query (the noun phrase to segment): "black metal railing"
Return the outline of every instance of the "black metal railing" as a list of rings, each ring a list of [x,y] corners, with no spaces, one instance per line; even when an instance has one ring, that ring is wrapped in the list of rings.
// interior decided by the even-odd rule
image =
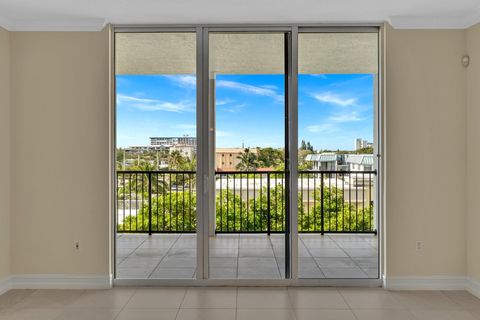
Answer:
[[[145,233],[194,232],[196,227],[196,204],[195,187],[196,175],[194,171],[117,171],[117,233]]]
[[[196,199],[195,190],[196,174],[192,171],[117,171],[117,232],[121,233],[136,232],[145,233],[196,232]],[[298,176],[298,231],[304,233],[376,233],[374,206],[375,171],[299,171]],[[235,171],[233,172],[216,172],[216,188],[215,195],[216,223],[215,228],[217,233],[283,233],[285,229],[286,185],[285,172]]]

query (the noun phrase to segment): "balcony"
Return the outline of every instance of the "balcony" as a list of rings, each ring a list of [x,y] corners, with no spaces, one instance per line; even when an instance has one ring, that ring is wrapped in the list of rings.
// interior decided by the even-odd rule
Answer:
[[[118,171],[117,176],[117,278],[195,278],[196,252],[196,213],[195,172],[160,172]],[[377,242],[374,203],[374,171],[353,172],[341,171],[301,171],[298,178],[299,275],[303,278],[376,278],[378,274]],[[285,172],[216,172],[215,212],[210,239],[210,277],[218,279],[279,279],[284,277],[285,251],[285,223],[286,194]]]

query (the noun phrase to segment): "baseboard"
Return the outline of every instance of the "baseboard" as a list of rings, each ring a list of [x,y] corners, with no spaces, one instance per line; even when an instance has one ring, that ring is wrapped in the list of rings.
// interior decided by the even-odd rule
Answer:
[[[0,279],[0,295],[4,294],[5,293],[11,289],[12,289],[11,284],[11,277],[7,277],[3,279]]]
[[[106,275],[82,275],[60,274],[23,274],[19,275],[15,275],[10,278],[10,288],[13,289],[109,289],[112,285],[112,280],[110,276]]]
[[[427,276],[423,277],[419,276],[414,276],[410,277],[384,277],[384,288],[391,290],[465,290],[467,285],[465,276]]]
[[[466,290],[473,295],[480,299],[480,281],[476,279],[470,277],[466,279]]]

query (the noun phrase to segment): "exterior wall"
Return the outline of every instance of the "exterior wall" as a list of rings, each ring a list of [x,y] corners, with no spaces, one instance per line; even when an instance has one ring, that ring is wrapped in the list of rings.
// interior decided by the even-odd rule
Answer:
[[[467,180],[467,232],[468,236],[467,245],[467,260],[468,268],[467,275],[477,281],[480,281],[480,234],[478,230],[480,223],[480,207],[478,203],[478,196],[480,192],[480,168],[477,166],[480,161],[480,148],[479,144],[480,138],[480,48],[480,23],[467,31],[467,53],[470,55],[471,63],[467,70],[467,79],[468,83],[467,90],[467,141],[468,145],[467,158],[467,169],[468,173]]]
[[[465,30],[394,30],[388,26],[386,37],[386,157],[386,277],[435,276],[463,276],[466,272],[466,237],[465,233],[466,219],[466,130],[466,70],[461,63],[461,58],[465,52]],[[416,252],[414,243],[419,240],[424,242],[424,252]]]
[[[10,114],[11,110],[10,89],[10,33],[0,27],[0,151],[0,207],[0,286],[3,279],[10,275],[10,217],[11,213],[10,200],[10,132]]]
[[[109,53],[108,30],[101,32],[11,32],[12,82],[12,216],[12,274],[64,274],[107,275],[109,271],[109,182]],[[80,252],[74,250],[74,240],[80,241]]]

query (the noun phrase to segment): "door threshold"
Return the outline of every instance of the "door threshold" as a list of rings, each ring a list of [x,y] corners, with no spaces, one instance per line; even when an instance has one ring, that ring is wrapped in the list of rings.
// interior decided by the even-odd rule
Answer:
[[[208,287],[219,286],[242,287],[297,287],[295,286],[310,287],[382,287],[382,281],[379,279],[286,279],[278,280],[234,279],[230,280],[226,279],[205,279],[201,280],[193,279],[113,279],[113,285],[119,287],[130,287],[128,286],[145,287],[167,286],[176,287]]]

